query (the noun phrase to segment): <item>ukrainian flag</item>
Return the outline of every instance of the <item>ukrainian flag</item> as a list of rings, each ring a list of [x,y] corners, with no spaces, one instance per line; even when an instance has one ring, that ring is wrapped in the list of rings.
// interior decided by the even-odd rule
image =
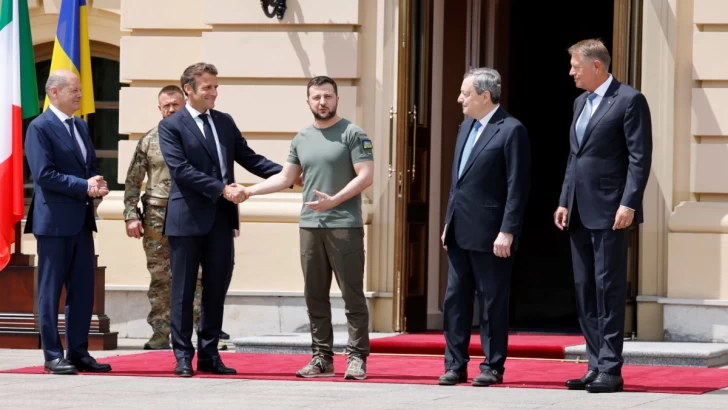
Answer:
[[[88,34],[87,13],[87,0],[62,0],[60,10],[50,70],[52,72],[57,69],[66,69],[73,72],[79,76],[82,88],[81,111],[74,113],[79,116],[95,112],[91,65],[90,46]],[[49,106],[49,100],[46,95],[44,110]]]

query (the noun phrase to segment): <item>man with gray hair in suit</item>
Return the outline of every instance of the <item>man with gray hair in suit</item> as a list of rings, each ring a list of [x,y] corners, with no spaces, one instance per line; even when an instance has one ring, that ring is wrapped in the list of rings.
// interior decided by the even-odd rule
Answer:
[[[446,345],[445,372],[439,379],[439,385],[453,385],[467,381],[468,348],[470,340],[473,308],[473,295],[477,294],[481,342],[485,358],[480,367],[481,373],[472,380],[473,386],[486,386],[502,383],[507,351],[509,298],[513,253],[516,249],[523,222],[530,180],[530,154],[529,141],[525,127],[500,106],[501,78],[496,69],[478,68],[465,73],[458,100],[466,117],[459,129],[452,171],[452,179],[442,240],[449,262],[448,280],[443,309]]]

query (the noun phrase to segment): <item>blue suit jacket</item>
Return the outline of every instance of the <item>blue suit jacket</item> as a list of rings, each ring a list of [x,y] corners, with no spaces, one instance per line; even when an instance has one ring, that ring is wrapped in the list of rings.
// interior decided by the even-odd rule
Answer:
[[[470,131],[476,121],[470,117],[461,124],[458,135],[452,172],[452,181],[445,221],[448,225],[455,220],[455,240],[461,248],[475,251],[492,252],[494,243],[499,232],[512,233],[515,237],[512,249],[517,248],[517,239],[520,234],[530,185],[530,148],[526,129],[520,122],[499,107],[476,142],[461,177],[457,177],[463,150]]]
[[[76,126],[85,145],[88,160],[83,160],[81,151],[76,141],[71,135],[65,125],[49,108],[48,109],[32,121],[26,132],[25,152],[30,170],[34,180],[34,192],[26,222],[25,233],[53,236],[71,236],[79,233],[86,222],[91,229],[96,230],[92,199],[88,195],[88,179],[100,174],[93,145],[91,141],[88,126],[82,119],[75,117]]]
[[[652,153],[652,135],[650,111],[644,95],[631,87],[613,80],[590,120],[585,131],[581,146],[577,141],[575,127],[586,101],[587,93],[580,95],[574,102],[573,122],[570,131],[571,151],[569,156],[559,204],[571,210],[575,199],[582,224],[589,229],[612,229],[619,206],[623,205],[635,210],[634,224],[643,223],[642,203],[644,192],[650,172]]]
[[[199,236],[208,233],[212,228],[215,218],[218,200],[228,201],[221,196],[225,184],[216,177],[220,165],[208,149],[203,135],[187,109],[183,109],[161,121],[158,128],[161,152],[169,169],[172,181],[165,222],[165,235],[176,236]],[[234,182],[234,162],[238,163],[250,172],[262,178],[267,178],[280,172],[282,167],[260,155],[256,154],[248,145],[230,115],[214,110],[209,110],[218,136],[223,159],[229,180]],[[239,225],[239,217],[230,219],[230,229],[237,229]]]

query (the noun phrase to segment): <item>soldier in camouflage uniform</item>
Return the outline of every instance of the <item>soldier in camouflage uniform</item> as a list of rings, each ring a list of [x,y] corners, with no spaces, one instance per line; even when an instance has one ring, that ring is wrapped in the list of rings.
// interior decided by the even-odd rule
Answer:
[[[162,235],[168,198],[171,184],[170,175],[159,148],[157,128],[156,126],[139,140],[127,173],[124,199],[125,207],[124,216],[128,236],[138,238],[143,237],[143,245],[151,278],[148,294],[151,307],[147,320],[154,332],[153,336],[144,346],[144,350],[170,349],[170,287],[171,277],[170,252],[167,242],[167,238]],[[158,95],[160,112],[164,118],[183,108],[185,103],[181,88],[172,85],[164,87]],[[196,328],[200,317],[201,283],[199,275],[194,300],[194,325]],[[144,211],[140,212],[138,206],[142,184],[146,175],[147,179],[146,192],[141,198]]]

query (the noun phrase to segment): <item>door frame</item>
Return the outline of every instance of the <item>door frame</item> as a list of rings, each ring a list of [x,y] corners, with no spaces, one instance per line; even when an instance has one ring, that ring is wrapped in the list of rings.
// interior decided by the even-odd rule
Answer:
[[[393,306],[393,331],[398,332],[407,331],[406,309],[407,287],[408,289],[407,275],[410,259],[407,250],[408,238],[407,225],[410,185],[415,174],[419,175],[428,174],[429,160],[423,169],[416,169],[414,165],[415,159],[414,146],[410,148],[410,126],[417,128],[417,117],[425,115],[426,121],[430,121],[431,68],[432,38],[432,0],[399,0],[398,52],[397,77],[397,103],[395,108],[396,118],[396,165],[393,171],[396,181],[395,206],[395,232]],[[424,59],[427,63],[421,75],[426,83],[425,88],[427,92],[420,107],[414,106],[409,97],[412,91],[410,73],[412,64],[411,57],[414,40],[411,36],[411,29],[415,18],[411,4],[418,1],[425,8],[424,27]],[[425,301],[427,296],[427,270],[425,268],[423,288]],[[429,187],[429,179],[423,186]],[[425,241],[425,252],[427,249],[427,241]]]

